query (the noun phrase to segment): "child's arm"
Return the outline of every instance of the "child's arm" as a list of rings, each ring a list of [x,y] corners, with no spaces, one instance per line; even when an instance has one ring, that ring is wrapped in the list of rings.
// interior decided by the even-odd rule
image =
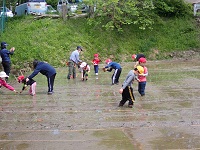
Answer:
[[[111,67],[106,70],[109,72],[111,72],[113,68],[112,69]]]
[[[21,91],[19,92],[21,93],[26,89],[27,85],[25,84],[24,84]]]
[[[139,74],[141,76],[148,76],[148,71],[147,73]]]
[[[13,88],[15,87],[12,87],[12,86],[8,84],[4,81],[2,84],[2,86],[3,86],[8,89],[15,92],[15,93],[19,93]]]
[[[135,78],[139,83],[140,81],[137,75],[136,77],[135,75]]]

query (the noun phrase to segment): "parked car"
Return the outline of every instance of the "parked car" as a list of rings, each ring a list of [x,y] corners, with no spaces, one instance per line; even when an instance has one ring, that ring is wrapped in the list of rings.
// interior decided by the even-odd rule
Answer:
[[[18,0],[17,6],[15,8],[15,15],[21,16],[19,15],[35,14],[45,14],[47,11],[47,4],[45,0]]]
[[[47,5],[47,13],[57,13],[57,12],[51,5]]]
[[[67,10],[73,13],[77,11],[82,11],[80,12],[85,13],[89,11],[89,7],[85,4],[84,3],[82,0],[74,0],[76,1],[70,0],[58,0],[57,9],[58,12],[61,12],[62,10],[62,4],[65,3],[66,3]]]
[[[1,6],[0,12],[0,16],[2,16],[3,14],[3,12],[5,12],[4,16],[5,14],[5,16],[9,17],[13,17],[14,16],[11,10],[10,11],[7,7],[2,7]],[[3,11],[4,8],[6,9]]]

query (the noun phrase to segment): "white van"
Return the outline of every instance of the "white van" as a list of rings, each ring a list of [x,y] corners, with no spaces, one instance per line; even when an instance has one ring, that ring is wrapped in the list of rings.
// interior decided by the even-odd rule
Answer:
[[[20,15],[35,14],[45,14],[47,11],[47,4],[45,0],[17,0],[22,3],[17,3],[17,6],[15,8],[15,15],[20,16]]]

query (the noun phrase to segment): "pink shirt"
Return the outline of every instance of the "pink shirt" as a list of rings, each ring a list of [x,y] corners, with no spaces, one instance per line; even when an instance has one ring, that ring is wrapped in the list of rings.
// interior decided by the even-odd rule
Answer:
[[[147,67],[143,66],[144,70],[144,71],[143,75],[138,75],[138,80],[139,78],[140,82],[145,82],[146,81],[146,77],[148,74],[148,72]]]
[[[12,91],[16,90],[13,88],[13,87],[6,83],[6,81],[1,78],[0,79],[0,86],[3,86]]]

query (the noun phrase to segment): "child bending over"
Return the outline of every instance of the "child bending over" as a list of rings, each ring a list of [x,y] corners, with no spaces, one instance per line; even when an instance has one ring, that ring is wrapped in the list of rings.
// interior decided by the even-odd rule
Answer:
[[[22,90],[19,92],[21,93],[25,90],[28,85],[30,85],[29,94],[33,96],[37,93],[35,92],[36,88],[36,81],[32,79],[28,79],[30,80],[26,82],[26,78],[23,76],[19,76],[18,78],[18,82],[23,84]]]
[[[90,67],[86,62],[82,62],[80,66],[81,74],[81,79],[82,81],[86,80],[87,81],[88,80],[88,76],[90,71]]]
[[[5,81],[5,77],[6,78],[10,77],[3,71],[1,71],[0,74],[0,88],[3,86],[8,89],[15,92],[16,93],[18,93],[16,90]]]

